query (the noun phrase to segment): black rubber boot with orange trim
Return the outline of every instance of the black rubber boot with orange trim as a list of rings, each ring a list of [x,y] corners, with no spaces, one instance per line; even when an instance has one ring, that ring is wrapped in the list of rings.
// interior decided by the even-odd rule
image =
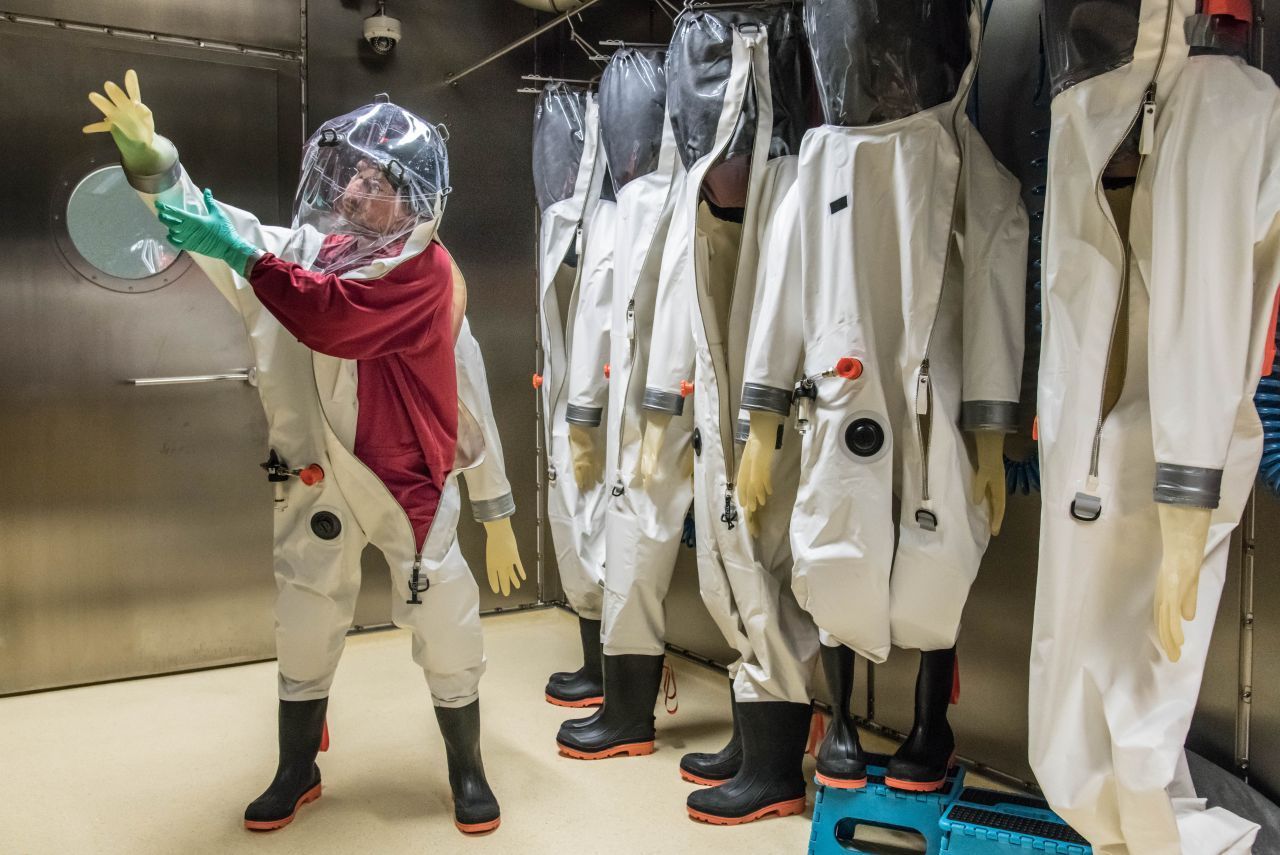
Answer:
[[[462,832],[468,834],[480,834],[495,830],[500,824],[500,810],[498,802],[486,779],[480,748],[480,717],[479,700],[460,708],[434,707],[446,750],[449,781],[453,797],[455,826]]]
[[[729,684],[733,723],[733,730],[730,740],[722,750],[716,753],[690,753],[683,756],[680,763],[681,778],[688,782],[704,786],[717,786],[732,778],[739,771],[742,761],[742,744],[737,700],[733,697],[733,683],[732,678]]]
[[[601,635],[601,621],[578,617],[584,665],[579,670],[572,672],[558,672],[551,675],[545,690],[546,700],[553,705],[572,708],[599,707],[603,702],[603,677],[601,661],[602,650]]]
[[[816,778],[824,785],[840,789],[861,789],[867,784],[867,769],[864,755],[860,745],[857,728],[850,715],[850,702],[854,679],[854,652],[846,646],[831,647],[824,644],[820,648],[821,660],[832,702],[832,714],[831,723],[817,753]]]
[[[255,831],[268,831],[281,828],[291,823],[302,805],[319,799],[322,791],[320,771],[315,761],[324,741],[327,698],[309,701],[279,701],[278,721],[279,759],[276,774],[268,789],[247,807],[244,817],[245,828]]]
[[[719,786],[693,791],[687,799],[688,812],[692,819],[718,825],[739,825],[772,816],[788,816],[803,813],[806,802],[806,784],[802,767],[810,729],[811,705],[783,702],[746,702],[738,704],[743,750],[742,766],[735,776]]]
[[[885,782],[892,788],[915,792],[931,792],[941,789],[945,784],[948,772],[954,761],[955,739],[947,718],[955,681],[955,647],[948,650],[922,652],[916,687],[915,721],[909,736],[890,761],[886,771]]]
[[[591,760],[620,756],[639,756],[653,753],[656,732],[654,710],[662,677],[664,655],[604,655],[602,659],[605,691],[604,705],[586,720],[565,722],[560,728],[556,739],[560,754],[576,759]]]

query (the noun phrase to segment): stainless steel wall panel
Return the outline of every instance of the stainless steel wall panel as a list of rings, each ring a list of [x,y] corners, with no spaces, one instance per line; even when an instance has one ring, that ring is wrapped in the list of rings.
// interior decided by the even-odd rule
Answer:
[[[3,5],[4,11],[25,15],[202,39],[288,51],[298,51],[301,39],[301,0],[155,0],[6,0]]]
[[[240,382],[138,389],[121,382],[128,378],[202,374],[247,368],[250,359],[242,323],[194,266],[168,287],[145,294],[121,294],[91,284],[62,260],[52,235],[64,187],[90,169],[90,160],[115,161],[106,137],[84,138],[78,129],[93,118],[84,94],[131,67],[138,69],[161,130],[177,142],[192,173],[233,204],[279,213],[279,172],[296,170],[298,116],[277,115],[278,99],[299,93],[296,67],[124,42],[118,39],[15,26],[0,29],[0,48],[12,67],[26,69],[23,87],[9,87],[6,108],[22,118],[21,132],[0,136],[0,173],[9,203],[0,208],[0,238],[6,263],[0,274],[0,401],[0,484],[0,694],[268,657],[273,655],[270,492],[256,464],[266,451],[265,424],[255,390]],[[238,110],[192,110],[194,88],[206,103],[237,104]]]
[[[1250,783],[1274,800],[1280,800],[1280,502],[1264,489],[1259,489],[1256,549],[1253,700],[1252,709]]]

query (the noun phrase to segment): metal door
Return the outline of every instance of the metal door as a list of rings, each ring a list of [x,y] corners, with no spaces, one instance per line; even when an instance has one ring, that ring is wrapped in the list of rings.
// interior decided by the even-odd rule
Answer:
[[[266,427],[256,392],[243,378],[138,387],[130,379],[243,373],[251,363],[242,323],[220,295],[185,257],[160,276],[126,281],[94,272],[67,238],[66,198],[85,175],[116,159],[106,135],[84,137],[79,128],[95,118],[85,93],[136,68],[159,131],[175,141],[191,174],[225,200],[277,223],[287,220],[301,136],[299,68],[296,63],[37,27],[11,26],[0,32],[4,67],[5,125],[0,148],[0,382],[0,694],[273,657],[270,490],[256,465],[266,454]],[[96,209],[104,228],[115,226],[110,207]]]

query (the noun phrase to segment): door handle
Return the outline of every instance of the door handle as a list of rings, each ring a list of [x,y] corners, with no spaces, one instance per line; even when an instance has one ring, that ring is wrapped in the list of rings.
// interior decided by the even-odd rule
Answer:
[[[135,386],[159,386],[196,384],[229,381],[245,382],[251,386],[257,387],[257,372],[255,366],[242,371],[203,375],[139,378],[127,380],[128,384]]]

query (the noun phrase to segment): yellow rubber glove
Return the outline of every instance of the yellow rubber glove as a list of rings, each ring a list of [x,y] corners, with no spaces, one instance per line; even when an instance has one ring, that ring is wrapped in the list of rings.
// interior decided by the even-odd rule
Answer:
[[[666,434],[672,418],[669,414],[645,412],[639,466],[639,476],[642,485],[647,485],[651,482],[665,480],[670,474],[663,471],[660,462],[660,456],[665,444]],[[676,477],[685,478],[691,477],[693,470],[693,453],[691,445],[686,445],[681,454],[677,467]]]
[[[519,553],[510,517],[484,523],[486,534],[486,557],[488,581],[492,591],[505,597],[510,595],[513,589],[520,589],[521,581],[527,578]]]
[[[639,466],[639,473],[642,484],[647,484],[658,475],[658,460],[665,438],[666,430],[670,423],[671,417],[665,414],[646,412],[644,417]]]
[[[142,102],[137,74],[132,68],[125,74],[125,90],[110,80],[104,84],[105,95],[94,91],[88,95],[89,100],[102,114],[102,120],[83,127],[84,134],[110,133],[120,152],[125,167],[131,172],[141,175],[153,175],[163,172],[176,162],[178,152],[168,140],[155,133],[154,118],[149,108]]]
[[[774,413],[752,411],[750,415],[750,430],[737,474],[737,494],[746,514],[749,533],[756,538],[759,534],[758,511],[763,508],[772,492],[772,467],[777,448],[777,435],[784,418]]]
[[[1160,646],[1171,663],[1180,660],[1184,637],[1182,621],[1194,620],[1197,612],[1199,578],[1205,555],[1212,515],[1212,510],[1159,503],[1158,507],[1161,529],[1163,550],[1154,599],[1154,616]]]
[[[575,480],[580,491],[585,491],[602,481],[604,465],[596,443],[596,435],[599,429],[576,424],[569,424],[569,439]]]
[[[989,523],[991,536],[997,536],[1000,532],[1006,511],[1007,486],[1004,462],[1004,450],[1005,434],[994,431],[978,431],[975,435],[975,443],[977,448],[978,464],[973,483],[973,502],[978,505],[986,501],[989,505]]]

